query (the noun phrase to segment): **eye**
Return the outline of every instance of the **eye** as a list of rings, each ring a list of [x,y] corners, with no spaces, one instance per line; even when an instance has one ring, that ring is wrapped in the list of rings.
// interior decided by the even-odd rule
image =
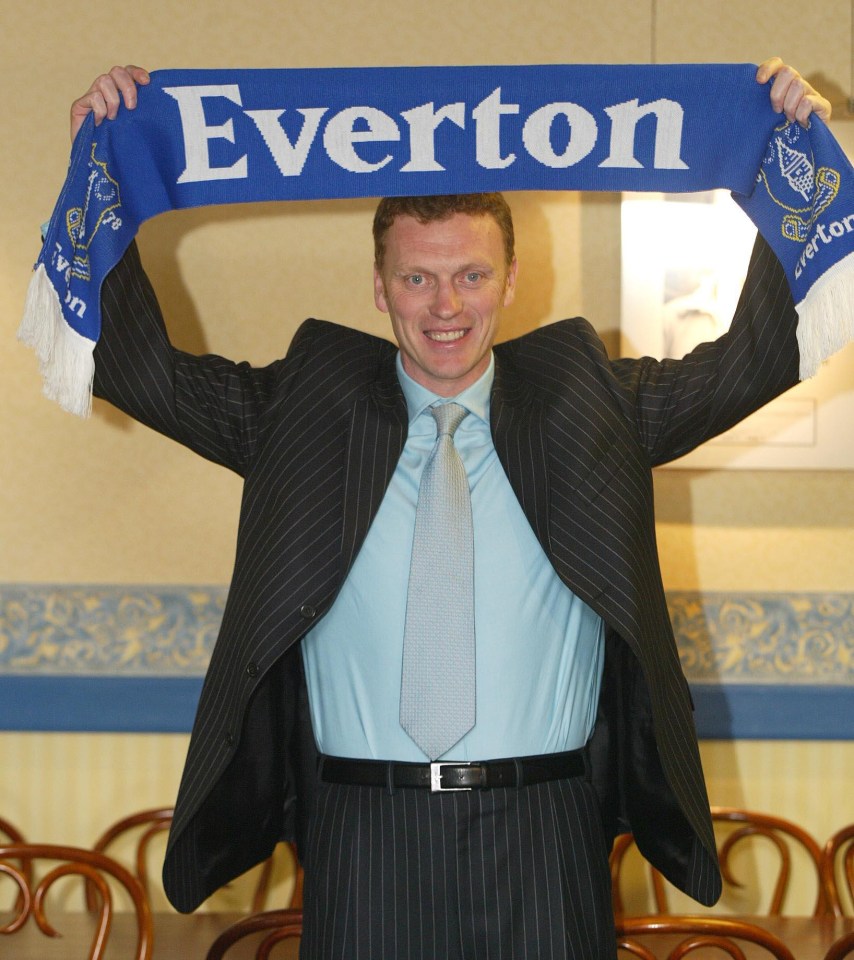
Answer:
[[[420,286],[424,285],[425,281],[425,277],[420,274],[413,274],[407,277],[407,284],[414,286]]]
[[[476,271],[470,271],[465,274],[465,278],[466,282],[473,284],[477,283],[481,280],[483,276],[480,272]]]

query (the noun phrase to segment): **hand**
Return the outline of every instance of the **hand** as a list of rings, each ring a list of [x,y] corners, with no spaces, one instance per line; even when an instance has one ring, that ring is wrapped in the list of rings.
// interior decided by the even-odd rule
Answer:
[[[796,121],[803,127],[808,126],[808,117],[813,113],[827,123],[830,119],[832,110],[830,102],[822,96],[792,67],[783,63],[779,57],[774,57],[765,61],[759,66],[756,77],[757,82],[764,83],[774,78],[770,93],[772,106],[777,113],[784,113],[789,121]]]
[[[150,80],[148,72],[141,67],[130,65],[125,67],[115,66],[108,72],[95,79],[87,92],[72,103],[70,117],[72,142],[88,113],[94,114],[96,126],[106,119],[115,119],[122,101],[127,109],[134,109],[137,102],[137,84],[147,85]]]

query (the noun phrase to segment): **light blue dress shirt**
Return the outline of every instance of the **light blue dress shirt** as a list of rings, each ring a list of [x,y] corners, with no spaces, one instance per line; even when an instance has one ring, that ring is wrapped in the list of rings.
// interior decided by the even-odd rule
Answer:
[[[303,639],[303,653],[314,732],[321,752],[346,757],[423,761],[426,757],[399,725],[399,704],[405,610],[416,505],[421,474],[436,439],[436,424],[427,407],[452,399],[469,410],[453,438],[470,480],[474,528],[476,668],[476,724],[442,759],[475,761],[565,751],[583,746],[593,729],[603,669],[603,627],[601,619],[560,581],[526,519],[497,456],[489,429],[489,404],[495,361],[478,381],[454,398],[441,399],[411,379],[404,371],[398,355],[398,375],[408,406],[409,430],[403,453],[367,537],[339,594],[326,616]]]

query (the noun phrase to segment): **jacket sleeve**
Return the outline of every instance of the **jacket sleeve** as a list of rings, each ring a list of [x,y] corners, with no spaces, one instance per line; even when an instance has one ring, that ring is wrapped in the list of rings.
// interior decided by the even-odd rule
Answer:
[[[681,360],[665,359],[617,360],[612,364],[615,373],[628,394],[628,405],[653,465],[677,458],[708,439],[723,432],[798,382],[797,315],[786,277],[776,256],[760,235],[755,243],[743,289],[729,330],[716,341],[699,345]]]
[[[300,348],[291,349],[288,357],[261,369],[212,355],[197,357],[176,349],[170,343],[157,298],[142,265],[136,243],[132,245],[104,282],[102,289],[102,331],[95,350],[94,393],[141,422],[183,444],[212,461],[244,475],[257,448],[265,411],[274,397],[281,397],[299,364]]]

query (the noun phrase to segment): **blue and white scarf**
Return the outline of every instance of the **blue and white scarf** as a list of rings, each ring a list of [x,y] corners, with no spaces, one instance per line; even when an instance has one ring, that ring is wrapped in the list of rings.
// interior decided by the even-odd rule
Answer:
[[[100,333],[99,288],[144,221],[166,210],[235,202],[524,190],[693,192],[726,187],[772,246],[785,268],[798,310],[802,378],[813,375],[822,361],[854,337],[854,170],[825,125],[815,117],[807,130],[772,111],[767,87],[755,82],[755,65],[565,66],[159,71],[139,91],[138,108],[96,128],[90,115],[74,142],[68,175],[56,205],[32,279],[19,336],[35,348],[41,362],[46,394],[82,416],[90,411],[94,346]]]

